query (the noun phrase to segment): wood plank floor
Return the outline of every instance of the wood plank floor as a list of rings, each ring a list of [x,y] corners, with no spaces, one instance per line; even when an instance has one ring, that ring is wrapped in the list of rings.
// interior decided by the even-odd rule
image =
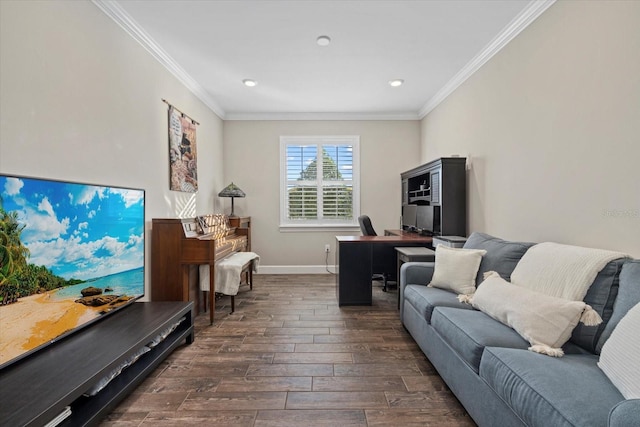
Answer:
[[[400,323],[396,306],[396,290],[384,293],[379,282],[374,282],[374,306],[338,308],[335,295],[335,276],[328,275],[254,275],[254,290],[242,287],[236,299],[236,312],[230,315],[230,300],[227,296],[217,302],[214,326],[209,325],[207,313],[196,317],[196,339],[192,345],[180,347],[142,384],[103,421],[102,426],[245,426],[249,427],[290,426],[475,426],[473,422]]]

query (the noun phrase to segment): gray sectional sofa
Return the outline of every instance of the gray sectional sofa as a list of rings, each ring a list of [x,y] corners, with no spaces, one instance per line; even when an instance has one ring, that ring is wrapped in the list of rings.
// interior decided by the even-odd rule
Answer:
[[[530,344],[515,331],[468,304],[459,302],[455,293],[427,286],[433,274],[435,263],[407,263],[402,266],[400,277],[400,315],[402,323],[477,424],[481,426],[586,426],[640,427],[640,399],[626,399],[597,365],[602,346],[624,314],[640,300],[640,261],[624,258],[610,262],[600,271],[583,300],[597,311],[603,321],[599,326],[578,325],[573,331],[571,338],[562,348],[565,356],[557,358],[529,351]],[[464,248],[486,249],[478,271],[477,283],[481,282],[485,271],[496,271],[507,280],[524,254],[534,244],[507,241],[481,233],[473,233],[467,241]],[[637,370],[640,366],[629,366]]]

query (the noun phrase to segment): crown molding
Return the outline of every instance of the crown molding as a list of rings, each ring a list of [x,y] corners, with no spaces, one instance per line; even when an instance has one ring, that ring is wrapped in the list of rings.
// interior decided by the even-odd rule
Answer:
[[[108,0],[92,0],[92,3],[120,26],[128,34],[141,45],[159,62],[170,72],[189,90],[217,115],[224,120],[226,115],[224,110],[217,104],[200,84],[194,79],[166,52],[143,30],[140,26],[116,1]]]
[[[418,112],[418,117],[421,119],[434,109],[463,83],[528,26],[552,5],[557,1],[555,0],[534,0],[499,33],[487,46],[468,63],[427,102]]]
[[[302,113],[291,112],[287,113],[226,113],[225,121],[306,121],[385,121],[420,120],[416,112],[393,113],[361,113],[339,112],[330,112]]]

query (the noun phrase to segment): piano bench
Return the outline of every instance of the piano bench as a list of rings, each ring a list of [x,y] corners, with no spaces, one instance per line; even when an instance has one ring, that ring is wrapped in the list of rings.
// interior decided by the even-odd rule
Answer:
[[[240,286],[242,286],[242,277],[244,276],[246,281],[245,284],[248,284],[251,291],[253,288],[253,277],[254,265],[255,259],[252,259],[244,264],[243,265],[241,271],[241,281]],[[234,313],[235,309],[235,295],[231,295],[231,312],[229,313]]]
[[[244,263],[241,267],[240,274],[240,284],[237,286],[248,285],[251,291],[253,288],[253,273],[255,269],[255,263],[258,258],[253,258]],[[204,310],[206,313],[207,307],[207,290],[203,290],[202,292],[204,303]],[[229,313],[234,313],[235,309],[235,295],[229,295],[231,298],[231,312]],[[215,301],[227,295],[222,293],[216,292],[215,295]],[[227,259],[231,259],[235,256],[233,255]],[[242,281],[244,276],[245,282]]]

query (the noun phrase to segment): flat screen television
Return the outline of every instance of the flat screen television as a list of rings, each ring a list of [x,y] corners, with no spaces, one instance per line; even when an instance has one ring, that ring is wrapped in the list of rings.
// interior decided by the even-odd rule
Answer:
[[[0,174],[0,369],[25,357],[101,318],[127,306],[144,295],[145,201],[145,190],[86,184]]]
[[[402,224],[403,228],[411,231],[416,228],[416,214],[418,206],[416,205],[403,205],[402,208]]]

